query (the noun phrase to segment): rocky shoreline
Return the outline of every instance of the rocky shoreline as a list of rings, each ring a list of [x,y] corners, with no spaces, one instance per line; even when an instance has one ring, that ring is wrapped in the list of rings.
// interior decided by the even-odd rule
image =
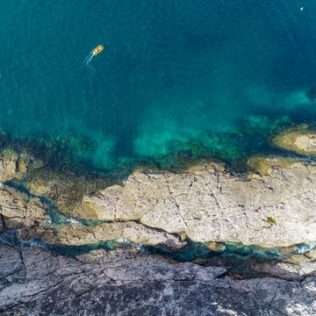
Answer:
[[[165,171],[135,170],[124,182],[115,184],[105,180],[90,182],[74,176],[69,178],[41,171],[43,164],[30,155],[6,150],[0,156],[0,298],[0,311],[5,315],[39,315],[43,314],[64,315],[118,315],[130,315],[142,313],[146,315],[316,315],[315,291],[316,247],[316,164],[278,157],[253,157],[247,162],[251,171],[244,175],[231,173],[220,163],[202,162],[179,173]],[[310,156],[314,139],[313,132],[299,130],[295,135],[292,129],[273,142],[279,145],[294,140],[296,153],[306,151]],[[80,255],[64,256],[48,251],[55,248],[99,249]],[[237,261],[228,259],[230,245],[234,245],[235,253],[247,259]],[[189,257],[186,253],[189,244],[196,245],[202,254]],[[250,260],[244,249],[257,249],[257,260]],[[190,263],[180,263],[173,260],[181,256],[183,261],[194,260]],[[162,257],[156,254],[160,248],[160,254],[173,254]],[[155,250],[144,252],[142,247]],[[247,270],[240,274],[236,268]],[[113,249],[111,252],[97,248]]]
[[[315,299],[316,279],[314,275],[289,281],[278,277],[269,277],[244,280],[233,279],[226,276],[227,269],[223,267],[203,266],[192,263],[177,263],[158,256],[141,256],[136,252],[123,250],[111,251],[96,251],[73,258],[58,256],[38,248],[19,250],[8,246],[0,245],[0,315],[156,315],[314,315],[316,311]]]
[[[52,219],[47,212],[48,207],[44,202],[44,196],[38,195],[35,189],[23,192],[5,183],[0,190],[1,213],[8,228],[30,228],[33,234],[43,239],[47,242],[68,245],[81,245],[103,241],[121,239],[150,246],[163,245],[172,249],[178,249],[184,246],[187,239],[200,243],[224,242],[228,241],[248,245],[256,245],[263,248],[279,248],[290,247],[296,244],[316,242],[315,186],[316,180],[316,165],[279,158],[257,158],[258,162],[251,161],[252,165],[260,165],[260,171],[264,170],[265,174],[251,173],[242,177],[229,173],[223,166],[211,163],[192,167],[184,173],[178,174],[169,172],[155,173],[145,173],[138,171],[133,172],[122,185],[113,185],[93,194],[85,195],[73,209],[64,211],[65,223],[51,223]],[[84,221],[95,221],[87,226]]]

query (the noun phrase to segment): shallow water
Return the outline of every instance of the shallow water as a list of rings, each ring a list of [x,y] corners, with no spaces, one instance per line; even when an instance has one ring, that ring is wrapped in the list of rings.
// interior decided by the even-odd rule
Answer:
[[[17,142],[28,139],[41,144],[36,150],[45,152],[46,158],[59,163],[83,161],[93,167],[110,170],[142,160],[153,160],[162,164],[176,153],[183,153],[190,158],[216,157],[229,161],[238,160],[246,155],[272,151],[266,139],[281,128],[299,123],[315,121],[316,73],[316,2],[312,0],[288,1],[195,0],[167,1],[139,0],[134,1],[94,0],[47,1],[33,0],[1,0],[0,5],[0,39],[2,46],[0,57],[0,128],[11,140]],[[83,61],[93,47],[101,43],[105,45],[105,52],[93,59],[88,67]]]

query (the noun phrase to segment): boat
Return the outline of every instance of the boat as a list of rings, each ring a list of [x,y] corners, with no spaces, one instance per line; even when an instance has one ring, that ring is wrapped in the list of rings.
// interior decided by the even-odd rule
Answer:
[[[97,46],[92,50],[92,54],[95,56],[98,55],[104,50],[104,46],[101,44]]]

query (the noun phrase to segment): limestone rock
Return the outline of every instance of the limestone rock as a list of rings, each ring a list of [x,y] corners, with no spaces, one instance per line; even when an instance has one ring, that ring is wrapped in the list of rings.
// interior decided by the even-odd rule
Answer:
[[[314,249],[310,251],[305,253],[305,256],[309,259],[315,261],[316,261],[316,249]]]
[[[144,173],[136,170],[122,185],[112,185],[94,194],[84,195],[81,203],[68,212],[78,218],[112,221],[93,227],[85,227],[80,224],[66,226],[57,231],[57,237],[59,244],[80,245],[115,239],[123,239],[148,245],[168,245],[172,248],[180,248],[179,235],[182,240],[188,238],[196,242],[239,242],[245,245],[257,245],[261,247],[286,247],[301,243],[314,243],[316,239],[316,215],[314,211],[316,206],[315,198],[316,192],[316,166],[279,158],[260,158],[260,170],[265,170],[259,174],[250,174],[243,177],[229,173],[221,165],[211,164],[197,165],[180,174],[168,172],[158,173]],[[0,212],[8,223],[8,227],[30,227],[39,223],[49,232],[49,226],[45,226],[48,218],[39,197],[24,197],[14,190],[3,187],[0,191]],[[72,183],[63,187],[62,192],[66,188],[76,191],[77,184]],[[46,183],[43,190],[38,185],[35,190],[43,194],[47,188]],[[57,191],[62,182],[56,181]]]
[[[247,164],[250,168],[251,169],[257,173],[253,174],[255,173],[249,173],[247,176],[249,180],[254,179],[258,179],[257,174],[261,175],[262,176],[270,176],[274,174],[275,169],[288,169],[294,166],[296,161],[294,159],[286,158],[281,159],[279,158],[273,158],[271,157],[269,158],[261,156],[255,156],[250,158],[247,162]]]
[[[82,218],[80,219],[93,219],[111,221],[115,220],[115,215],[116,205],[119,198],[122,192],[122,188],[118,185],[114,185],[105,190],[100,191],[96,194],[92,195],[85,195],[82,200],[79,206],[74,209],[71,216]]]
[[[240,242],[247,245],[254,244],[263,247],[285,247],[304,242],[311,243],[316,242],[316,200],[316,166],[287,160],[273,158],[260,161],[269,172],[264,175],[253,174],[246,177],[237,176],[213,165],[202,165],[186,172],[181,174],[166,172],[158,174],[145,174],[138,171],[129,176],[122,186],[109,187],[98,194],[89,198],[90,205],[100,205],[100,211],[104,214],[108,214],[108,219],[113,218],[122,221],[134,220],[139,221],[146,226],[160,229],[172,234],[181,234],[197,242],[218,242],[227,241]]]
[[[116,218],[122,220],[138,220],[158,203],[164,200],[164,197],[168,195],[168,188],[165,179],[164,174],[156,174],[148,175],[137,171],[132,174],[124,184],[124,189],[121,194],[117,202],[116,209]],[[141,192],[140,190],[144,188],[144,184],[146,189]],[[140,194],[142,197],[140,200]],[[126,207],[128,205],[131,207]]]
[[[84,195],[82,201],[69,212],[77,218],[104,220],[113,222],[86,228],[80,224],[66,226],[57,232],[60,244],[79,245],[115,239],[126,239],[133,242],[149,245],[172,244],[171,248],[176,248],[181,244],[178,240],[180,235],[182,240],[188,238],[196,242],[239,242],[245,245],[257,245],[261,247],[286,247],[301,243],[314,243],[316,239],[316,215],[314,211],[316,206],[316,166],[279,158],[260,158],[260,166],[261,174],[249,174],[243,177],[229,173],[221,166],[214,164],[206,164],[193,167],[181,174],[167,172],[146,174],[136,170],[122,185],[113,185],[94,194]],[[47,218],[39,198],[32,197],[28,200],[5,188],[0,190],[0,215],[13,219],[17,226],[22,225],[29,227],[38,222],[45,222]],[[37,190],[44,193],[41,187],[37,185]]]

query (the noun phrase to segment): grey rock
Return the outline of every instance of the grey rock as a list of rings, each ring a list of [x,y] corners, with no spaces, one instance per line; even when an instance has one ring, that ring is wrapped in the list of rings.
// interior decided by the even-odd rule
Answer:
[[[25,277],[25,269],[21,255],[19,251],[12,247],[6,245],[0,244],[0,291],[11,283],[18,282]]]
[[[220,267],[205,267],[192,263],[176,263],[157,256],[143,256],[135,251],[121,250],[110,252],[100,250],[72,258],[58,256],[41,249],[30,249],[19,251],[7,246],[0,248],[1,253],[9,254],[17,262],[14,269],[5,267],[7,272],[2,275],[7,281],[6,286],[0,289],[0,315],[191,315],[261,315],[316,315],[316,276],[310,276],[302,280],[290,281],[274,278],[267,278],[243,280],[235,280],[225,275],[227,269]],[[17,281],[7,279],[21,268],[26,270],[24,276]]]
[[[313,251],[308,252],[303,255],[296,254],[284,259],[281,261],[270,261],[268,262],[251,264],[251,269],[259,272],[269,274],[269,275],[289,280],[293,280],[302,279],[307,276],[316,275],[316,250],[311,250]]]
[[[0,232],[4,230],[5,228],[3,219],[1,213],[0,215]]]
[[[0,244],[0,278],[6,278],[11,275],[12,275],[23,268],[23,263],[20,254],[20,252],[14,248],[3,244]]]

